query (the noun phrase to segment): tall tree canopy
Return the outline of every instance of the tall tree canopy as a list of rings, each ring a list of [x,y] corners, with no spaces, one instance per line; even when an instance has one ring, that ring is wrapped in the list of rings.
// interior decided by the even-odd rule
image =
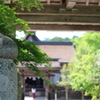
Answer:
[[[85,91],[85,94],[90,94],[92,96],[92,100],[97,100],[99,98],[100,100],[100,64],[99,60],[100,54],[98,54],[98,50],[100,50],[100,35],[99,33],[95,33],[91,32],[92,33],[87,33],[83,36],[85,37],[78,38],[73,40],[74,44],[76,47],[76,52],[74,57],[74,61],[70,63],[69,64],[70,73],[69,78],[72,80],[71,83],[72,88],[76,90],[80,90]]]
[[[69,72],[68,69],[68,65],[66,64],[64,64],[61,70],[61,77],[60,75],[61,80],[59,81],[58,81],[57,85],[60,86],[64,86],[65,87],[66,95],[66,100],[68,100],[68,90],[70,86],[70,80],[68,76]]]
[[[30,11],[32,7],[36,7],[39,10],[44,7],[43,6],[38,0],[13,0],[13,2],[17,2],[15,6],[16,7],[10,8],[10,6],[6,5],[5,6],[5,1],[7,0],[0,0],[0,33],[9,37],[13,39],[16,43],[18,47],[19,53],[18,52],[18,56],[15,60],[14,59],[15,63],[21,62],[20,63],[24,64],[29,68],[32,70],[36,71],[39,76],[43,78],[44,78],[44,77],[38,69],[37,66],[38,64],[42,64],[44,63],[47,65],[45,66],[50,66],[50,63],[48,61],[49,57],[34,44],[35,43],[30,42],[30,43],[23,39],[24,40],[21,40],[14,38],[16,34],[15,35],[16,29],[16,25],[20,25],[19,30],[23,30],[26,34],[33,34],[24,30],[26,30],[29,29],[28,24],[28,23],[23,20],[18,18],[15,16],[16,12],[14,10],[17,8],[21,8],[23,11],[25,7],[26,8]]]
[[[67,38],[57,37],[57,36],[51,39],[47,38],[46,37],[44,41],[55,42],[59,41],[62,42],[69,42],[70,40],[70,38],[66,37]]]
[[[70,42],[71,40],[71,38],[67,37],[64,38],[56,36],[57,37],[51,38],[53,39],[47,38],[46,37],[43,41],[55,42],[59,41],[60,42]],[[73,36],[72,39],[77,38],[79,37],[77,36]]]

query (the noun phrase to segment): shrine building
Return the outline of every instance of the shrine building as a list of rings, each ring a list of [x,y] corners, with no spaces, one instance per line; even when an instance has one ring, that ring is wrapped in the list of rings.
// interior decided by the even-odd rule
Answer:
[[[27,41],[30,41],[34,43],[43,51],[51,58],[51,61],[50,61],[52,69],[48,69],[43,66],[45,65],[37,66],[39,69],[47,78],[49,80],[53,83],[51,84],[56,84],[60,79],[60,71],[63,65],[64,64],[68,64],[71,60],[74,54],[75,50],[73,45],[72,42],[44,42],[40,41],[36,35],[29,35],[26,37]],[[20,65],[18,67],[22,75],[22,84],[24,88],[24,94],[26,95],[30,95],[31,93],[31,89],[32,87],[36,88],[37,92],[36,91],[36,96],[46,96],[48,99],[48,94],[46,94],[53,91],[53,88],[47,83],[42,79],[38,76],[36,74],[34,71],[30,70],[27,67]]]

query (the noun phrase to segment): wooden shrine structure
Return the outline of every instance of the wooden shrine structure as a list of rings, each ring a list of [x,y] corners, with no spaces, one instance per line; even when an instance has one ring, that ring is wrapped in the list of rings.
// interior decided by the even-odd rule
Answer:
[[[30,30],[26,30],[29,31],[44,30],[61,31],[95,31],[99,32],[100,30],[100,0],[40,0],[41,3],[43,3],[44,7],[45,8],[40,10],[40,11],[35,8],[32,8],[30,12],[27,10],[21,11],[20,9],[16,9],[17,14],[15,15],[18,17],[22,19],[23,19],[29,23]],[[23,75],[32,76],[32,77],[37,75],[34,72],[34,74],[25,68],[20,69],[21,73],[22,72],[23,79],[23,83],[24,85],[24,80],[25,76]],[[47,70],[46,69],[41,67],[41,71],[45,71],[45,75],[49,78],[47,74],[51,74],[51,71]],[[5,4],[10,5],[15,5],[10,1],[12,0],[9,0],[5,2]],[[52,72],[56,72],[56,71],[60,70],[60,65],[58,68],[52,71]],[[46,91],[48,91],[48,87],[50,86],[44,84],[44,86],[47,86]],[[36,44],[39,45],[42,49],[45,47],[41,47],[44,45]],[[19,29],[19,26],[16,26],[17,29]],[[59,64],[57,60],[56,62],[58,64]],[[28,75],[29,73],[30,72],[30,75]],[[47,93],[46,96],[48,96]]]
[[[71,60],[74,54],[75,50],[73,44],[70,42],[44,42],[40,41],[36,35],[28,35],[26,38],[27,40],[32,42],[34,43],[43,51],[51,58],[51,61],[50,61],[52,69],[48,69],[43,65],[39,65],[37,66],[44,76],[54,84],[58,81],[59,81],[60,77],[60,71],[63,65],[64,64],[68,64]],[[22,75],[22,83],[24,90],[23,89],[24,94],[29,95],[30,91],[31,93],[31,88],[33,87],[37,89],[37,91],[36,95],[39,96],[45,96],[47,99],[49,95],[47,94],[53,91],[53,88],[43,80],[39,78],[38,77],[36,73],[36,72],[33,71],[28,69],[28,68],[19,64],[18,66],[19,70]],[[44,93],[43,95],[43,91],[44,89]]]
[[[29,22],[29,27],[31,28],[31,32],[33,30],[56,30],[60,31],[64,30],[79,31],[100,31],[100,0],[40,0],[40,2],[44,4],[44,9],[41,9],[39,12],[36,8],[32,8],[31,12],[27,11],[28,10],[22,11],[19,9],[15,10],[19,13],[17,13],[16,16],[25,20],[28,22]],[[11,0],[9,0],[5,3],[7,4],[11,4]],[[18,30],[18,27],[17,28]]]

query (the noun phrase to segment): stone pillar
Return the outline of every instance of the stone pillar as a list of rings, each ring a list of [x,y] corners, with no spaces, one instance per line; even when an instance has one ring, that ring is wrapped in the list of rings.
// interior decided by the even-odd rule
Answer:
[[[16,44],[13,40],[8,37],[4,36],[5,35],[0,34],[0,100],[17,100],[17,73],[16,66],[13,61],[13,59],[15,59],[17,57],[18,51]]]

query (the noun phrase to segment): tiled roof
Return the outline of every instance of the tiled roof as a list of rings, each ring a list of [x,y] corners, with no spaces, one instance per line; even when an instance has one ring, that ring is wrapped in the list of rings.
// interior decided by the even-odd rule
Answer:
[[[35,41],[34,38],[31,37],[31,36],[27,38],[27,39],[32,41],[32,38],[33,40],[33,44],[34,42],[37,46],[38,45],[39,48],[47,54],[50,58],[55,59],[56,57],[56,61],[57,59],[59,63],[60,61],[60,64],[64,63],[62,64],[70,62],[74,54],[75,50],[75,49],[72,42],[49,42]],[[37,37],[36,34],[35,37]]]
[[[70,62],[74,54],[75,50],[74,46],[73,46],[72,42],[48,42],[36,41],[32,40],[35,39],[31,37],[33,36],[28,36],[27,39],[29,42],[31,40],[32,41],[43,51],[51,58],[51,62],[50,60],[52,66],[54,69],[57,68],[61,68],[62,64],[66,64]],[[44,63],[43,65],[40,66],[39,64],[38,67],[39,68],[42,70],[41,68],[44,68]],[[26,66],[23,66],[19,64],[18,66],[21,68],[22,66],[22,68]]]
[[[46,53],[49,57],[54,58],[59,58],[59,60],[58,60],[61,64],[61,62],[65,63],[63,62],[67,63],[70,62],[74,54],[75,50],[73,45],[38,45],[40,49]]]

